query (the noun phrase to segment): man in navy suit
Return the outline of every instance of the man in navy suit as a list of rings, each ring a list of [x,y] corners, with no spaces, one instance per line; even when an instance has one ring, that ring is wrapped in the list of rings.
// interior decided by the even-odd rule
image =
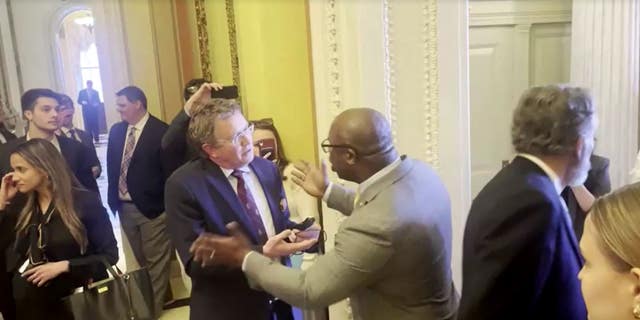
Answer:
[[[170,258],[173,250],[166,231],[164,200],[164,188],[166,177],[164,159],[161,148],[160,141],[169,126],[147,112],[147,100],[143,90],[134,86],[128,86],[117,92],[117,109],[123,121],[115,124],[110,128],[107,151],[108,203],[113,213],[119,215],[122,228],[130,244],[134,255],[139,265],[148,269],[153,285],[156,313],[159,317],[169,285]]]
[[[195,320],[208,319],[234,320],[255,319],[260,320],[273,319],[274,313],[278,319],[292,319],[290,306],[269,296],[266,292],[253,290],[240,269],[230,269],[223,267],[204,267],[194,260],[189,248],[202,232],[227,235],[227,223],[237,222],[240,228],[248,237],[254,248],[273,258],[285,257],[281,262],[288,264],[288,254],[305,248],[307,244],[294,243],[288,244],[282,241],[292,232],[287,230],[294,225],[289,219],[289,211],[278,169],[271,161],[254,156],[252,138],[253,125],[249,124],[240,111],[240,106],[233,100],[207,98],[213,86],[206,83],[186,104],[193,105],[196,100],[202,100],[196,110],[189,108],[192,117],[189,126],[189,139],[200,149],[200,158],[190,161],[175,171],[167,182],[165,195],[169,232],[192,283],[190,318]]]
[[[577,276],[583,264],[566,206],[560,195],[564,187],[581,185],[587,178],[597,125],[595,108],[588,92],[580,88],[552,85],[532,88],[524,93],[514,113],[511,133],[513,146],[518,153],[517,157],[488,183],[474,200],[468,218],[464,236],[463,259],[463,286],[458,320],[485,319],[497,320],[504,319],[586,320],[587,316]]]
[[[87,87],[79,92],[78,99],[78,103],[82,105],[83,118],[85,123],[86,128],[93,138],[96,143],[99,142],[99,114],[101,101],[99,92],[93,89],[93,83],[90,79],[86,83]]]

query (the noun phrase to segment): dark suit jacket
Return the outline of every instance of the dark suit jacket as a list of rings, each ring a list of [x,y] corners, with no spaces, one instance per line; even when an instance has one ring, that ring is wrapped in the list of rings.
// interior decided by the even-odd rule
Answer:
[[[162,138],[162,147],[167,157],[169,157],[172,164],[171,167],[167,168],[169,173],[171,173],[179,167],[189,161],[198,158],[199,152],[192,144],[188,142],[188,129],[190,118],[182,109],[172,121],[167,131]]]
[[[88,106],[86,105],[97,107],[101,102],[99,92],[94,89],[91,90],[95,92],[93,96],[93,100],[90,100],[89,97],[87,89],[86,88],[79,91],[78,100],[77,102],[83,106]],[[88,103],[83,103],[85,101]]]
[[[463,320],[479,319],[504,320],[520,319],[571,320],[586,320],[587,316],[577,275],[583,264],[576,240],[552,181],[536,164],[522,157],[516,157],[513,162],[501,170],[483,189],[474,200],[468,218],[464,235],[463,258],[463,287],[458,319]]]
[[[591,169],[589,170],[587,178],[584,184],[585,188],[591,192],[596,198],[602,196],[611,191],[611,186],[610,177],[608,172],[609,164],[609,159],[596,155],[592,155],[590,160],[591,162]],[[580,240],[583,233],[584,225],[587,213],[582,210],[579,205],[575,196],[569,186],[563,190],[562,195],[567,205],[568,210],[573,222],[573,228],[577,239]]]
[[[266,292],[251,290],[242,270],[217,267],[201,268],[199,263],[192,263],[192,256],[189,252],[190,246],[200,233],[205,232],[227,235],[225,225],[233,221],[239,222],[254,245],[260,246],[256,233],[231,185],[220,168],[208,159],[196,159],[179,168],[167,181],[166,192],[167,223],[169,234],[192,280],[190,319],[194,320],[215,318],[221,320],[270,319],[268,296]],[[277,168],[269,161],[256,157],[249,165],[260,181],[270,207],[276,234],[293,225],[289,218],[282,181]]]
[[[92,151],[76,140],[65,137],[58,136],[57,138],[60,146],[60,150],[71,170],[82,185],[89,190],[99,192],[97,183],[90,168],[94,165],[95,159],[94,151]],[[0,175],[3,175],[11,171],[10,162],[10,153],[20,144],[26,141],[26,137],[21,137],[0,146]]]
[[[151,115],[148,120],[137,142],[127,173],[127,186],[133,202],[141,213],[151,220],[164,212],[164,188],[166,179],[165,166],[165,160],[161,147],[161,138],[167,130],[167,124]],[[108,199],[109,206],[114,214],[121,208],[118,187],[122,158],[129,124],[123,121],[113,125],[110,130],[107,151]]]
[[[12,140],[16,139],[16,136],[7,129],[1,121],[0,123],[0,135],[2,135],[5,139],[8,142]],[[2,144],[1,142],[0,144]]]
[[[96,149],[91,135],[85,131],[77,128],[72,129],[74,130],[80,139],[80,141],[84,146],[88,148],[91,154],[92,158],[93,166],[96,166],[100,168],[100,172],[102,169],[101,164],[97,155]],[[65,136],[69,137],[63,132],[60,133]]]
[[[87,283],[90,278],[96,281],[106,278],[107,274],[101,258],[106,259],[111,266],[118,261],[118,249],[109,218],[97,194],[83,189],[73,189],[74,205],[76,212],[86,231],[88,243],[86,252],[82,254],[78,245],[72,237],[59,215],[55,212],[47,227],[47,238],[50,245],[45,249],[49,262],[69,260],[69,272],[62,274],[47,283],[47,287],[37,288],[22,282],[13,282],[19,284],[14,288],[14,292],[19,292],[22,297],[19,303],[23,312],[33,307],[28,304],[35,300],[54,301],[70,294],[74,289]],[[8,270],[15,272],[26,259],[30,240],[28,235],[22,235],[16,239],[16,245],[7,250],[7,261]],[[14,224],[22,209],[22,203],[11,203],[0,215],[0,220],[10,219]],[[35,313],[39,314],[38,318],[47,318],[47,314],[57,310],[36,309],[27,317],[35,319]],[[21,318],[27,318],[24,313]]]

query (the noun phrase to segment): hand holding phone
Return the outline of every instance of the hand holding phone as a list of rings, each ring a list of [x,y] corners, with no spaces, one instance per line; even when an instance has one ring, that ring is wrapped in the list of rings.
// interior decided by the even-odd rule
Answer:
[[[258,150],[258,155],[262,158],[272,161],[277,161],[277,157],[276,142],[274,139],[263,139],[255,142],[254,145]]]

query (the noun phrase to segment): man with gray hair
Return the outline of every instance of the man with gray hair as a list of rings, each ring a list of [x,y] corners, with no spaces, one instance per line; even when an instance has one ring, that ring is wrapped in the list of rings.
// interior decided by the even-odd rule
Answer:
[[[206,83],[186,102],[185,109],[190,111],[191,119],[188,128],[189,138],[199,152],[200,157],[187,163],[175,171],[166,183],[165,196],[168,230],[192,283],[190,307],[190,320],[207,319],[233,320],[238,319],[292,319],[291,307],[263,291],[253,290],[240,270],[205,265],[195,260],[190,248],[194,240],[202,233],[227,235],[227,223],[236,222],[248,237],[248,242],[252,247],[280,263],[289,264],[288,256],[298,251],[307,249],[317,242],[317,237],[308,239],[298,236],[299,242],[288,243],[283,240],[290,236],[295,225],[289,218],[289,211],[278,169],[271,161],[258,157],[254,157],[252,137],[253,127],[244,117],[237,102],[224,99],[211,99],[211,91],[215,89],[215,84]]]
[[[585,180],[590,167],[590,159],[594,146],[594,138],[598,121],[591,96],[585,89],[566,86],[550,85],[528,89],[523,95],[514,113],[511,133],[512,143],[518,155],[487,184],[473,201],[468,218],[464,236],[463,269],[463,289],[458,319],[542,319],[585,320],[587,316],[577,276],[583,264],[566,206],[560,195],[564,187],[581,185]]]

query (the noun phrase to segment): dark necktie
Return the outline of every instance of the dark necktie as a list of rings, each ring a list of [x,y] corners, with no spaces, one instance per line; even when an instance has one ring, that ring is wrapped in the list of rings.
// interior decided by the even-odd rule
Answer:
[[[246,214],[251,222],[258,236],[258,240],[261,245],[266,242],[268,237],[258,209],[255,201],[250,191],[247,186],[243,177],[243,172],[239,170],[234,170],[231,175],[237,179],[237,194],[240,201]]]
[[[76,129],[70,129],[68,132],[68,137],[77,141],[81,141],[80,140],[77,136],[75,130]]]

